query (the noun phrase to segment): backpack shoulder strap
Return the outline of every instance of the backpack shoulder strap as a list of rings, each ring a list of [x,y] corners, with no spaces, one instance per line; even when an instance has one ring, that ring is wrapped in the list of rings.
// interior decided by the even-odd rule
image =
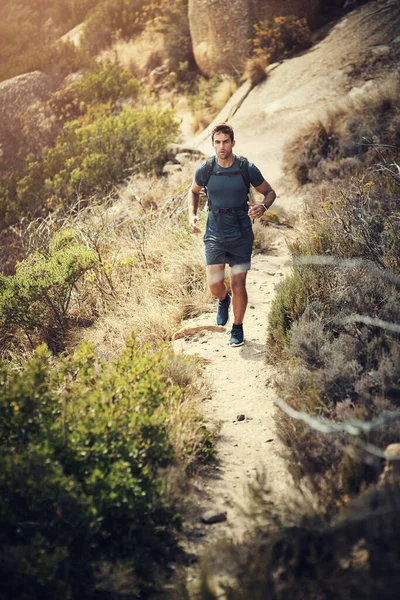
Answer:
[[[207,158],[204,171],[203,187],[206,187],[209,181],[211,174],[213,170],[215,160],[215,156],[210,156],[212,157]]]
[[[250,185],[249,162],[247,158],[239,155],[239,171],[242,176],[246,186],[249,191]],[[215,161],[215,156],[210,156],[206,161],[204,170],[203,187],[206,187],[212,174]]]
[[[240,172],[243,178],[245,183],[248,190],[250,189],[250,184],[249,163],[248,159],[246,157],[240,156],[239,158]]]

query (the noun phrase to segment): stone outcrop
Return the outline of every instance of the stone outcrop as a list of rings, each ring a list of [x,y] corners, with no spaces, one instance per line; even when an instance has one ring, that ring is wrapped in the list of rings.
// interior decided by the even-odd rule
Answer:
[[[294,15],[307,18],[311,26],[317,23],[320,7],[320,0],[231,0],[228,4],[219,0],[189,0],[189,23],[194,55],[198,66],[205,75],[210,76],[223,73],[233,75],[242,74],[249,49],[248,41],[252,34],[254,23],[279,16]]]
[[[50,77],[38,71],[29,73],[20,75],[0,83],[0,168],[4,170],[17,168],[21,160],[20,151],[29,141],[25,137],[34,131],[37,135],[45,136],[50,128],[44,113],[44,104],[53,89],[53,84]]]

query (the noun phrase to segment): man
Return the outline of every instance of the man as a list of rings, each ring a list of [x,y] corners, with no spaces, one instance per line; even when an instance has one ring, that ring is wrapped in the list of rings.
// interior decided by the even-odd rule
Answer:
[[[247,163],[248,169],[243,166],[243,159],[233,154],[233,148],[235,144],[234,133],[230,126],[224,123],[213,128],[212,135],[212,143],[215,155],[211,170],[210,161],[203,162],[196,170],[194,180],[188,195],[189,226],[192,233],[201,233],[198,224],[199,194],[204,186],[207,192],[209,212],[204,236],[207,280],[211,292],[218,300],[217,325],[225,325],[229,318],[229,309],[232,302],[234,320],[231,332],[230,345],[234,347],[242,346],[244,342],[243,321],[247,305],[246,276],[250,268],[252,249],[254,238],[251,219],[260,218],[275,200],[276,194],[254,163]],[[257,204],[248,200],[248,180],[246,181],[245,173],[255,189],[265,196],[262,204]],[[231,267],[230,287],[232,295],[229,294],[224,280],[226,263]]]

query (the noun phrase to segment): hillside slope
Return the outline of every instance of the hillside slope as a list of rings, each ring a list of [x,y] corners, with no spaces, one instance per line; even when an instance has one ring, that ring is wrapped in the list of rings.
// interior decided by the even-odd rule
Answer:
[[[287,194],[289,187],[283,176],[283,157],[285,144],[298,135],[306,123],[320,118],[328,109],[349,96],[366,93],[374,86],[392,74],[399,75],[400,55],[400,39],[399,30],[400,16],[399,3],[392,0],[371,2],[348,14],[330,28],[316,33],[321,39],[308,51],[296,57],[287,60],[270,71],[269,78],[249,92],[229,122],[234,127],[237,143],[234,151],[247,157],[258,165],[265,177],[277,189],[278,197],[276,205],[297,212],[299,207]],[[207,154],[212,154],[210,138],[211,125],[202,134],[184,143]],[[225,118],[226,113],[222,113],[213,122],[218,122]]]

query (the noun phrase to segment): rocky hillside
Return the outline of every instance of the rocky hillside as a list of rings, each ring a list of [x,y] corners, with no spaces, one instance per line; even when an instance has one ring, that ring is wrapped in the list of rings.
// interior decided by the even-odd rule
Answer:
[[[295,15],[299,17],[306,17],[308,22],[312,26],[316,26],[321,16],[321,0],[272,0],[260,2],[259,0],[231,0],[228,12],[224,3],[202,0],[189,0],[188,8],[189,24],[193,50],[197,64],[204,75],[211,76],[223,72],[234,76],[244,71],[244,65],[249,49],[248,40],[253,36],[253,24],[279,16]]]
[[[400,37],[399,33],[400,11],[399,3],[392,1],[378,1],[368,3],[343,17],[340,21],[326,27],[317,33],[314,45],[310,51],[273,66],[267,79],[250,91],[246,83],[239,91],[233,103],[223,110],[214,122],[224,120],[233,112],[230,121],[236,132],[236,152],[250,158],[260,167],[265,176],[278,190],[276,205],[288,209],[292,208],[293,197],[281,194],[289,185],[282,172],[284,146],[298,134],[307,122],[317,120],[328,110],[344,100],[368,94],[373,87],[390,77],[399,77],[400,51]],[[210,155],[211,147],[209,135],[212,125],[198,136],[186,142],[189,146]]]

